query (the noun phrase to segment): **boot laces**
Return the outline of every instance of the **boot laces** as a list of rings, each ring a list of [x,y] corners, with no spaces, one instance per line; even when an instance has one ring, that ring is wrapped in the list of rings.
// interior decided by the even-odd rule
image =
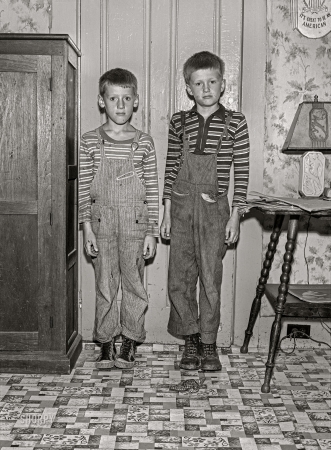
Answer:
[[[198,350],[199,340],[199,339],[198,335],[191,335],[189,336],[188,336],[185,343],[185,347],[186,353],[192,355],[196,355]]]
[[[113,341],[109,341],[111,342],[102,343],[101,348],[100,346],[99,358],[98,358],[99,360],[106,359],[111,359],[113,350],[112,349]]]
[[[125,357],[123,358],[128,359],[132,356],[132,353],[134,353],[135,345],[135,341],[125,337],[123,337],[123,340],[121,348],[121,357]]]
[[[214,344],[204,344],[203,342],[203,349],[204,353],[206,356],[210,356],[214,355],[216,347],[216,345]]]

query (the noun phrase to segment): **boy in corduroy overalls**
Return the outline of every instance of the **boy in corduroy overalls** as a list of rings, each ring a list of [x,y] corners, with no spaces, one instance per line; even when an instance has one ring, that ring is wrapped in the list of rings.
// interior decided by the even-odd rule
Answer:
[[[130,123],[133,110],[138,106],[137,79],[131,72],[118,68],[109,71],[102,75],[99,81],[99,105],[106,113],[107,121],[101,127],[82,135],[80,155],[79,212],[79,221],[83,223],[84,247],[87,255],[91,256],[95,271],[96,293],[95,320],[93,338],[101,344],[100,353],[96,363],[98,368],[130,368],[135,364],[136,344],[144,341],[146,334],[144,324],[148,298],[143,283],[144,261],[154,256],[156,248],[156,238],[158,234],[158,182],[155,149],[151,136],[134,128]],[[122,283],[122,298],[120,315],[117,306],[117,297],[120,279]],[[122,334],[122,343],[119,355],[116,355],[115,338]]]
[[[219,57],[206,51],[195,54],[186,61],[183,72],[188,93],[195,99],[195,106],[189,111],[175,113],[170,121],[168,151],[165,174],[164,201],[164,215],[161,227],[161,236],[166,239],[171,238],[168,283],[168,291],[171,305],[168,330],[172,335],[185,337],[185,347],[180,363],[180,367],[187,370],[221,370],[221,364],[217,351],[216,340],[220,322],[220,296],[222,277],[222,261],[228,244],[232,244],[237,241],[239,233],[240,204],[245,202],[247,190],[249,170],[249,144],[247,124],[243,114],[225,109],[219,102],[221,96],[225,88],[224,73],[224,63]],[[234,164],[234,194],[230,212],[228,197],[230,169]],[[199,298],[197,303],[196,294],[196,286],[199,278]]]

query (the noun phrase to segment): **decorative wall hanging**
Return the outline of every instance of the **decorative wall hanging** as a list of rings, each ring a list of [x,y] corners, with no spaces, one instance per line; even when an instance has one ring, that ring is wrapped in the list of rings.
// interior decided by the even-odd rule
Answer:
[[[303,35],[309,38],[320,38],[328,34],[331,30],[331,0],[291,0],[291,20],[293,28],[298,30]]]

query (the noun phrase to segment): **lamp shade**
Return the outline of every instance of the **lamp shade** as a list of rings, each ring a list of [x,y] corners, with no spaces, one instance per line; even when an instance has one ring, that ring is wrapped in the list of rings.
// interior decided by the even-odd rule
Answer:
[[[319,151],[323,153],[331,153],[331,102],[319,102],[317,96],[315,96],[313,101],[306,101],[299,104],[298,108],[288,134],[282,149],[283,153],[300,153],[312,150]]]

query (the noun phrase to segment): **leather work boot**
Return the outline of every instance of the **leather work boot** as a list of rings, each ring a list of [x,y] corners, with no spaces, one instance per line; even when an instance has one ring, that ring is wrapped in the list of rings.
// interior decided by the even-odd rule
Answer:
[[[217,371],[222,369],[222,367],[217,350],[216,342],[212,344],[206,344],[202,343],[202,352],[201,365],[201,369],[207,371]]]
[[[116,354],[115,340],[113,339],[110,341],[105,343],[101,343],[101,346],[99,355],[97,359],[96,360],[96,367],[98,368],[105,369],[114,367]]]
[[[179,365],[181,369],[190,370],[196,370],[200,368],[201,349],[200,348],[201,344],[200,339],[200,334],[196,333],[191,335],[185,336],[185,348]]]
[[[120,352],[115,362],[115,366],[118,368],[131,368],[134,366],[135,362],[135,355],[137,342],[125,336],[122,336],[122,343],[121,347]]]

